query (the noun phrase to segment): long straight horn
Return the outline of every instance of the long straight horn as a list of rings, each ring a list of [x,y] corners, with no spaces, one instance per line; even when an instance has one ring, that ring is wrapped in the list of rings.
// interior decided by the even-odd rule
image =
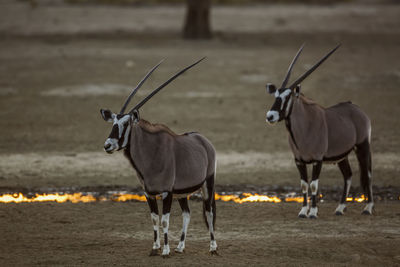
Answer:
[[[133,90],[130,95],[129,95],[122,108],[121,109],[120,114],[123,114],[127,106],[132,98],[144,83],[147,79],[153,72],[154,70],[158,68],[158,66],[165,60],[163,59],[148,72],[145,76],[138,84]]]
[[[294,82],[294,83],[288,88],[293,89],[305,79],[315,70],[331,55],[339,48],[341,44],[338,45],[326,55],[318,62],[311,68]]]
[[[145,98],[134,107],[129,113],[131,113],[135,110],[137,110],[141,107],[150,99],[157,93],[175,79],[186,71],[199,63],[206,58],[204,57],[202,58],[196,62],[180,71],[154,90]]]
[[[295,56],[292,61],[289,67],[285,78],[283,82],[282,83],[281,88],[284,88],[287,84],[289,80],[291,73],[293,67],[302,51],[305,44],[303,44],[300,48]]]

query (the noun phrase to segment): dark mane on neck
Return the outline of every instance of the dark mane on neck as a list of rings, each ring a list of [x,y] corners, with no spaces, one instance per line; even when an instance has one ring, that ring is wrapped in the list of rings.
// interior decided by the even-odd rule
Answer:
[[[302,94],[299,95],[301,96],[299,96],[303,103],[309,105],[316,105],[322,107],[322,106],[318,104],[318,103],[311,99],[307,97]]]
[[[141,128],[147,132],[152,133],[166,132],[167,133],[173,136],[179,136],[175,133],[165,125],[161,124],[153,124],[143,119],[140,119],[138,124]]]

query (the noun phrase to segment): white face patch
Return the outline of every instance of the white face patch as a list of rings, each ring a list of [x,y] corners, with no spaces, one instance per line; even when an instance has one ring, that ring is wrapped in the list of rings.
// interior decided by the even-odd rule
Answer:
[[[289,89],[286,89],[285,91],[280,94],[279,93],[279,97],[280,97],[282,101],[281,102],[281,109],[282,111],[286,98],[293,92]]]
[[[279,119],[279,113],[276,111],[270,111],[272,110],[268,111],[266,115],[267,117],[266,121],[271,124],[277,122]]]
[[[111,153],[116,150],[118,150],[119,146],[118,144],[118,140],[114,138],[108,138],[105,143],[104,145],[105,149],[105,150],[107,153]],[[107,150],[106,148],[107,146]]]
[[[122,133],[124,129],[124,125],[129,121],[130,117],[130,115],[126,115],[124,116],[120,119],[118,121],[117,116],[115,116],[113,117],[114,121],[113,125],[118,125],[119,133],[119,138],[123,137],[122,136]]]

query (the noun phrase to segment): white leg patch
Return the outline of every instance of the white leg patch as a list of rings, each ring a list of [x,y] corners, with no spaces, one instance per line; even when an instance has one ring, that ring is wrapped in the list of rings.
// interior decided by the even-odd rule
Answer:
[[[162,217],[161,222],[163,230],[164,235],[167,234],[168,236],[169,221],[170,213],[166,213],[168,214],[163,214]],[[162,255],[164,256],[169,255],[170,251],[170,249],[169,244],[164,244]]]
[[[350,187],[351,189],[352,178],[350,178],[352,177],[348,178],[346,182],[347,186],[346,191],[346,199],[349,193]]]
[[[159,249],[160,247],[160,243],[159,226],[159,215],[155,214],[156,213],[151,213],[151,216],[153,224],[153,230],[157,232],[157,237],[153,244],[153,249]]]
[[[342,214],[343,216],[344,212],[345,208],[346,208],[346,204],[344,202],[343,204],[339,204],[335,211],[336,214],[338,215]]]
[[[165,256],[169,255],[170,253],[170,249],[169,244],[165,245],[164,244],[162,255]]]
[[[309,213],[309,217],[314,218],[316,218],[318,214],[318,207],[311,207]]]
[[[311,191],[312,195],[316,195],[318,191],[318,183],[319,179],[315,179],[317,180],[313,180],[310,184]]]
[[[363,211],[363,213],[367,214],[365,213],[369,212],[367,213],[372,214],[372,210],[374,206],[374,204],[375,203],[371,202],[367,204]]]
[[[185,241],[187,233],[187,229],[190,221],[190,213],[186,212],[183,212],[182,215],[183,221],[182,234],[184,234],[184,240],[180,240],[180,241],[175,251],[181,253],[184,251],[185,245]]]
[[[207,223],[208,221],[210,236],[211,234],[215,237],[213,226],[213,213],[211,212],[207,212],[206,210],[205,214],[206,212]],[[210,243],[210,252],[215,251],[216,251],[217,247],[217,244],[215,240],[211,240]]]
[[[308,193],[308,183],[306,181],[302,180],[301,181],[301,185],[302,193],[304,194]]]
[[[309,208],[308,203],[307,205],[302,207],[301,210],[298,215],[300,217],[307,217],[308,210]]]
[[[210,252],[218,250],[217,249],[217,244],[215,240],[211,240],[213,241],[210,241]]]

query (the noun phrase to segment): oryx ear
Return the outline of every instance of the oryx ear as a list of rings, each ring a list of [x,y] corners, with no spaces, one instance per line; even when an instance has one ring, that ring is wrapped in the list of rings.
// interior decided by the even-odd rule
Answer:
[[[301,85],[299,83],[295,88],[294,90],[295,94],[296,97],[297,95],[297,98],[300,94],[301,89]]]
[[[276,91],[276,86],[274,84],[270,83],[269,82],[266,86],[266,89],[267,93],[272,94],[274,94]]]
[[[139,111],[137,110],[133,110],[132,113],[132,119],[134,123],[138,123],[140,119]]]
[[[115,116],[110,110],[106,110],[102,109],[100,111],[102,116],[105,121],[109,122],[113,122],[113,117]]]

